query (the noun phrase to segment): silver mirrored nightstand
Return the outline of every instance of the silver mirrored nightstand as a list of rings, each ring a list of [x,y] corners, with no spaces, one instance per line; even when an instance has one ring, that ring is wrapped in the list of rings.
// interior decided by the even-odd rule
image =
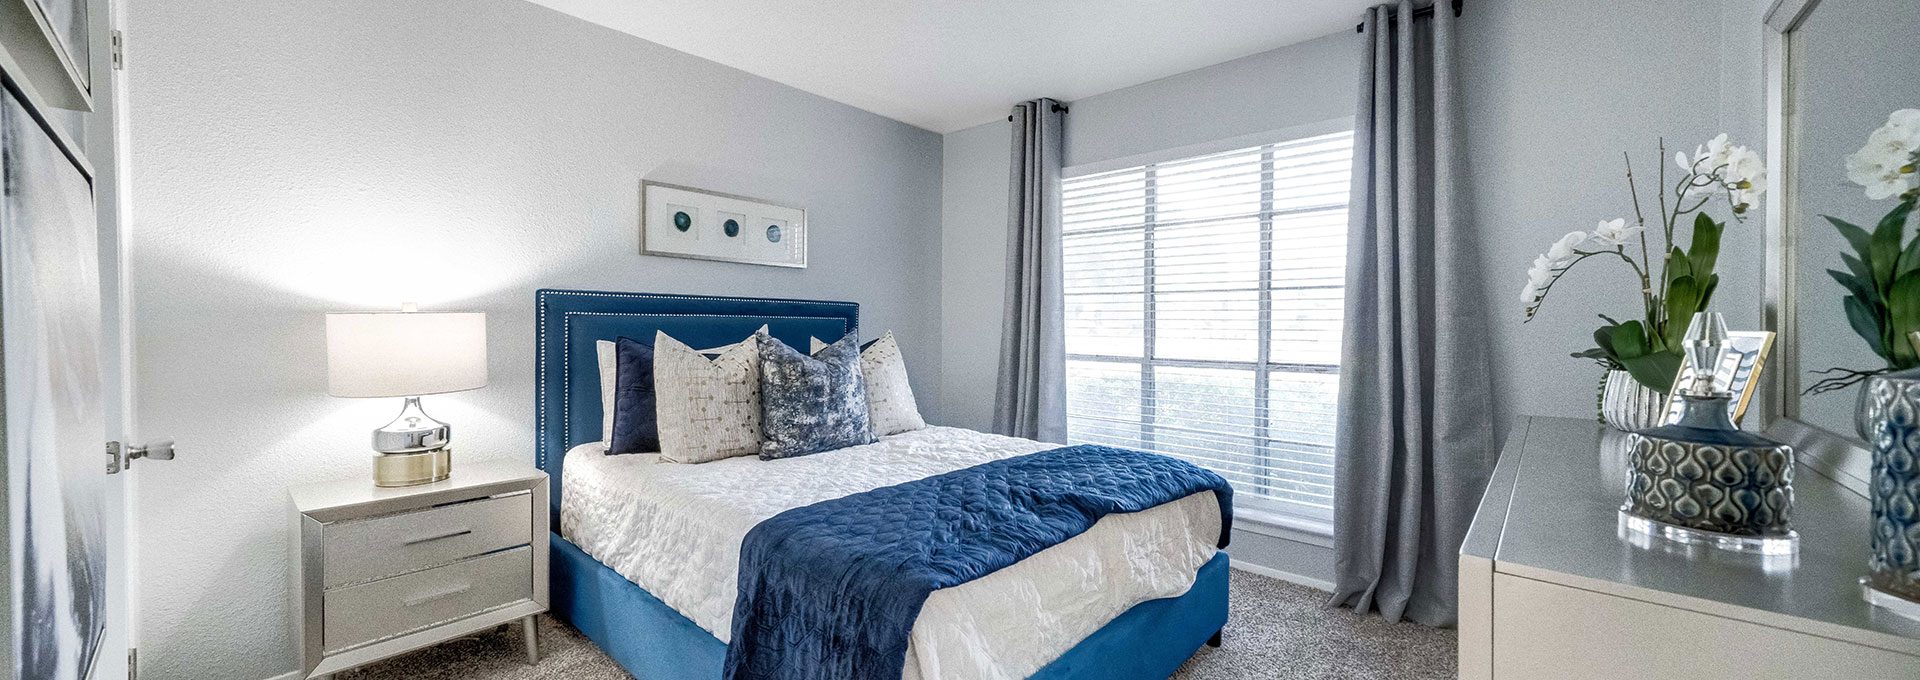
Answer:
[[[548,476],[534,468],[518,463],[478,463],[454,470],[450,479],[414,487],[380,488],[362,478],[290,487],[292,535],[292,622],[302,678],[317,678],[518,620],[522,624],[530,664],[539,657],[533,616],[548,610]]]

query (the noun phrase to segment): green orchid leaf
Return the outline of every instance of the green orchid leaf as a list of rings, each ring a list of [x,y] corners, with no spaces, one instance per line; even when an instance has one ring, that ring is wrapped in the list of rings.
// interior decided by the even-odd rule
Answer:
[[[1682,354],[1676,351],[1649,354],[1620,362],[1639,383],[1664,394],[1670,394],[1682,363]]]
[[[1888,358],[1896,368],[1910,366],[1920,360],[1920,356],[1906,337],[1909,332],[1920,329],[1920,274],[1910,274],[1895,281],[1889,301],[1888,316],[1890,323],[1882,340],[1889,351]]]
[[[1865,340],[1873,352],[1884,359],[1892,361],[1884,346],[1880,324],[1880,317],[1866,307],[1865,303],[1854,297],[1845,297],[1842,301],[1850,327]]]
[[[1612,330],[1615,326],[1606,326],[1598,329],[1594,332],[1594,338],[1599,350],[1606,354],[1609,358],[1617,362],[1619,361],[1619,354],[1614,348],[1612,344]]]
[[[1665,277],[1670,288],[1674,280],[1691,275],[1691,262],[1683,251],[1674,246],[1667,255],[1665,263]]]
[[[1859,277],[1855,275],[1829,269],[1827,273],[1854,297],[1860,299],[1877,317],[1880,310],[1879,301],[1872,293],[1868,284]]]
[[[1850,254],[1842,253],[1840,256],[1843,262],[1851,273],[1871,288],[1872,277],[1870,269],[1858,258]],[[1877,292],[1873,298],[1878,299]]]
[[[1876,287],[1883,292],[1890,290],[1893,284],[1903,239],[1904,220],[1883,219],[1871,235],[1870,247],[1867,253],[1867,263],[1870,267]]]
[[[1684,276],[1669,282],[1668,295],[1664,302],[1667,320],[1662,337],[1664,348],[1675,348],[1679,347],[1694,313],[1700,309],[1703,302],[1702,286],[1690,276]]]
[[[1688,253],[1690,264],[1690,275],[1698,279],[1712,273],[1716,264],[1725,225],[1715,221],[1703,212],[1696,216],[1691,243]]]
[[[1609,350],[1615,359],[1625,363],[1626,360],[1648,354],[1649,348],[1645,327],[1636,319],[1602,329],[1608,335],[1601,345]]]
[[[1822,215],[1839,231],[1843,237],[1855,251],[1863,256],[1871,250],[1870,245],[1871,237],[1865,229],[1834,217]]]
[[[1705,311],[1709,305],[1713,294],[1717,290],[1717,286],[1720,279],[1717,274],[1710,274],[1707,279],[1706,284],[1702,287],[1699,300],[1695,312]]]

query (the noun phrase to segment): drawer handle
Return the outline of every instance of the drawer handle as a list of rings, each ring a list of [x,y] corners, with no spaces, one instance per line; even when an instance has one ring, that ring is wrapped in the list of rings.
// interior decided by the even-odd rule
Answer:
[[[435,593],[417,596],[405,600],[404,603],[406,607],[414,607],[425,603],[450,597],[463,593],[471,589],[471,584],[464,584],[460,586]]]
[[[466,535],[473,533],[472,529],[468,528],[462,528],[455,530],[438,534],[414,538],[404,541],[403,545],[412,545],[450,538]]]

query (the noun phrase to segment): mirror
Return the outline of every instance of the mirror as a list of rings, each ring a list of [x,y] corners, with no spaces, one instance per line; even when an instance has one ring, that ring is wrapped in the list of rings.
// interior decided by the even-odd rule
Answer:
[[[1854,420],[1861,387],[1855,374],[1831,370],[1864,371],[1888,368],[1888,363],[1854,329],[1843,301],[1849,292],[1827,270],[1849,271],[1841,256],[1855,249],[1825,215],[1871,230],[1899,202],[1897,198],[1870,199],[1866,187],[1849,179],[1847,158],[1860,150],[1896,109],[1920,108],[1920,11],[1915,13],[1911,0],[1781,0],[1766,20],[1774,32],[1768,60],[1770,148],[1779,172],[1770,189],[1768,256],[1768,317],[1782,341],[1775,393],[1779,415],[1858,442]]]

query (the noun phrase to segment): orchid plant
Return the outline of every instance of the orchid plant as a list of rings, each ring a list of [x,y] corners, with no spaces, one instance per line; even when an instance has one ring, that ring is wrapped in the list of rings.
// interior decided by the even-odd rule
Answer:
[[[1531,321],[1562,276],[1580,263],[1595,258],[1624,262],[1639,282],[1643,316],[1621,322],[1601,314],[1604,324],[1593,333],[1597,347],[1572,355],[1597,360],[1608,368],[1628,371],[1638,383],[1661,393],[1670,392],[1682,361],[1681,341],[1693,315],[1706,308],[1720,280],[1714,270],[1725,225],[1704,212],[1708,204],[1723,197],[1738,222],[1758,203],[1767,170],[1757,151],[1731,143],[1723,133],[1689,154],[1677,151],[1674,160],[1682,175],[1671,184],[1663,162],[1659,176],[1658,251],[1662,256],[1656,269],[1644,214],[1629,157],[1625,174],[1635,215],[1632,225],[1622,218],[1599,222],[1593,230],[1568,232],[1534,260],[1521,296],[1527,321]],[[1664,157],[1667,149],[1662,139],[1659,154]],[[1677,246],[1684,235],[1687,248]]]
[[[1920,354],[1907,338],[1910,331],[1920,330],[1920,236],[1908,241],[1905,227],[1920,197],[1920,109],[1904,109],[1893,112],[1884,125],[1870,134],[1864,147],[1847,157],[1845,165],[1849,180],[1863,187],[1868,200],[1900,199],[1871,231],[1830,216],[1823,216],[1840,231],[1855,252],[1840,255],[1847,269],[1827,271],[1848,293],[1842,303],[1850,326],[1887,365],[1883,368],[1864,370],[1832,368],[1814,372],[1829,376],[1810,385],[1807,394],[1840,390],[1877,374],[1920,366]]]

